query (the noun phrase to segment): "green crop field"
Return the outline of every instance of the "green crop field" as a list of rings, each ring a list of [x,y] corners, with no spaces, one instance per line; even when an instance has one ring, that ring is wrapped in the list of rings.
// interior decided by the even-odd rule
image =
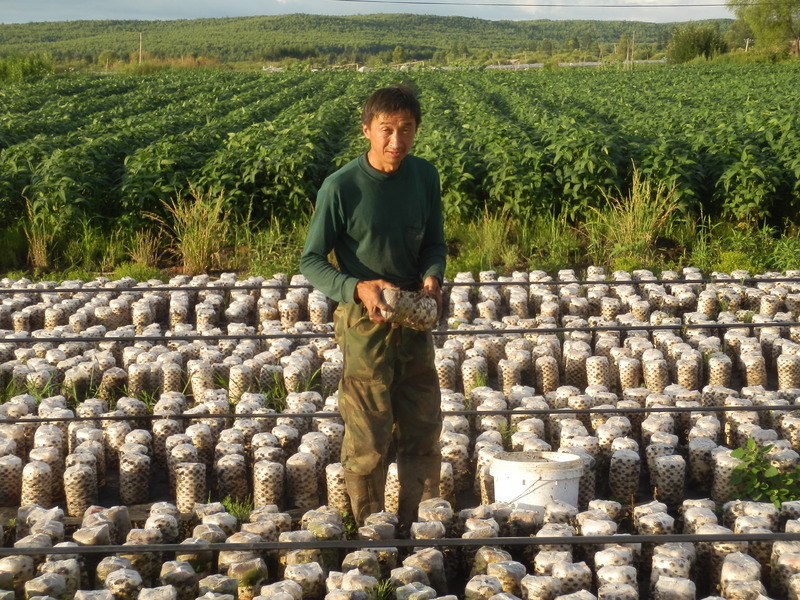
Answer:
[[[466,222],[479,213],[503,211],[522,218],[553,211],[577,223],[609,193],[627,190],[634,166],[643,177],[675,187],[684,213],[737,221],[796,223],[800,196],[800,111],[796,99],[798,64],[767,66],[660,67],[634,71],[575,69],[543,70],[427,70],[421,71],[233,73],[200,70],[165,72],[147,76],[57,75],[0,89],[0,226],[10,227],[21,218],[40,219],[65,232],[79,219],[90,217],[136,228],[148,212],[164,214],[163,201],[187,193],[189,183],[200,189],[224,193],[231,214],[288,221],[311,211],[316,191],[325,176],[366,148],[358,122],[361,102],[377,87],[407,79],[418,88],[425,113],[414,151],[440,167],[447,219]]]

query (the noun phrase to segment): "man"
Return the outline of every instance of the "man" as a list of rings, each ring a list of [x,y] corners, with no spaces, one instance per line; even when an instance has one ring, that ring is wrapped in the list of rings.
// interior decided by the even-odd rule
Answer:
[[[394,440],[400,485],[398,517],[403,527],[414,521],[420,499],[438,496],[440,464],[439,437],[441,429],[440,395],[431,334],[389,324],[380,311],[391,311],[380,293],[387,288],[413,290],[434,297],[441,309],[441,289],[446,257],[443,228],[439,176],[433,164],[409,154],[421,119],[420,105],[412,89],[403,85],[380,89],[367,100],[362,111],[362,128],[370,149],[327,178],[320,189],[299,267],[310,283],[340,304],[334,315],[336,336],[344,356],[344,368],[339,390],[339,407],[346,426],[341,457],[355,521],[361,526],[368,515],[383,509],[384,487],[390,444]],[[333,249],[338,270],[326,258]]]

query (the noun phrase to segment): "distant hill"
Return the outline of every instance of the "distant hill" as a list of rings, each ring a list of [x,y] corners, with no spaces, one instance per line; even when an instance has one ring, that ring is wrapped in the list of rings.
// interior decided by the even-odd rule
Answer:
[[[0,25],[0,56],[16,53],[48,51],[56,61],[79,60],[95,63],[101,55],[124,58],[138,52],[140,31],[147,54],[159,58],[190,57],[210,57],[224,62],[272,60],[287,56],[302,58],[350,55],[373,55],[402,46],[409,58],[429,57],[436,51],[448,52],[466,48],[470,51],[497,50],[515,51],[533,49],[545,39],[558,46],[619,42],[621,36],[635,34],[636,43],[666,45],[675,24],[622,21],[494,21],[471,18],[400,14],[390,15],[330,16],[291,14],[293,15],[162,21],[117,20],[52,22]],[[732,20],[714,20],[724,33]]]

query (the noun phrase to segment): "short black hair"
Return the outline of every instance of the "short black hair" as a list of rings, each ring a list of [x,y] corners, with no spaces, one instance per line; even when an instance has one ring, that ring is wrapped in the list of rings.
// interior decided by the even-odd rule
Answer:
[[[421,108],[415,92],[412,87],[406,84],[400,84],[379,89],[370,96],[365,103],[362,110],[362,124],[369,125],[376,116],[382,114],[390,114],[402,112],[409,112],[415,120],[417,127],[421,122]]]

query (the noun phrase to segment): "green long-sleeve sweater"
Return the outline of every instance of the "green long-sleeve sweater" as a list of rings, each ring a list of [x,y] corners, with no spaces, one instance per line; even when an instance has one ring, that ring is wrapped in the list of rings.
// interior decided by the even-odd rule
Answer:
[[[384,174],[369,166],[365,153],[325,179],[318,193],[317,201],[300,262],[300,270],[312,285],[334,300],[340,302],[353,302],[356,284],[361,280],[384,279],[401,287],[414,287],[430,275],[443,279],[446,256],[443,227],[439,177],[435,167],[426,160],[408,154],[394,174]],[[340,270],[335,269],[326,258],[333,249]]]

